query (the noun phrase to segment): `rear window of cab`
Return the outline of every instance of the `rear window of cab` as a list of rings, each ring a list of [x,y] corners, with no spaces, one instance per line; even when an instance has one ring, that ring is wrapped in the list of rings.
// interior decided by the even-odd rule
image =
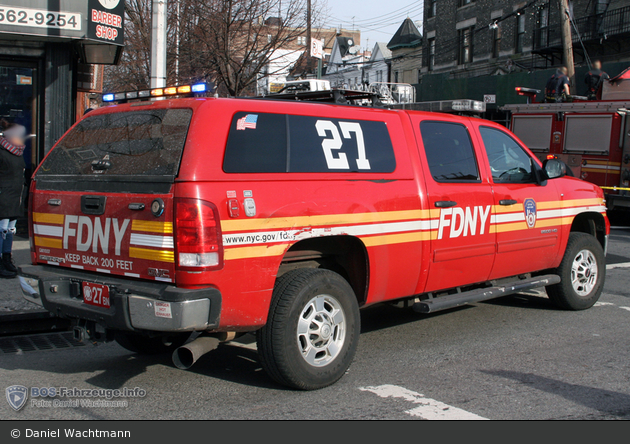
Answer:
[[[45,159],[38,171],[38,175],[47,176],[68,175],[97,178],[105,176],[165,176],[173,178],[177,175],[192,115],[192,110],[174,108],[110,113],[90,116],[83,119],[65,136]]]
[[[356,120],[281,114],[237,112],[232,120],[223,165],[224,173],[274,173],[285,172],[308,173],[352,172],[357,173],[390,173],[396,170],[396,160],[391,139],[385,122],[379,121]]]

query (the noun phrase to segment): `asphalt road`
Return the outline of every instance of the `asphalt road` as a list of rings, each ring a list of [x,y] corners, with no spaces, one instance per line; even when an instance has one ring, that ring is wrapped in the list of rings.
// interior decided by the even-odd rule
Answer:
[[[0,402],[0,419],[416,419],[626,419],[630,418],[630,269],[630,228],[613,229],[610,240],[606,286],[599,303],[592,309],[580,312],[568,312],[554,309],[544,295],[535,292],[508,297],[432,315],[423,315],[389,306],[373,307],[362,312],[362,336],[356,358],[349,371],[336,385],[315,392],[301,392],[284,389],[271,381],[260,367],[251,337],[243,337],[239,344],[225,344],[202,358],[190,371],[176,370],[168,356],[144,357],[132,354],[114,343],[0,355],[0,378],[6,386],[17,384],[29,387],[64,387],[116,389],[139,387],[147,392],[144,398],[126,398],[127,407],[36,407],[32,397],[20,412],[13,411],[5,401]]]

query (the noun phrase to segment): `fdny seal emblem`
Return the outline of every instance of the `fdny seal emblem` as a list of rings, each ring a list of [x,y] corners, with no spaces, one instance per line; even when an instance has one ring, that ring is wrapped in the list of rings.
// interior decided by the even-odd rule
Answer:
[[[524,212],[525,218],[528,228],[534,228],[536,223],[537,213],[536,202],[532,199],[526,199],[524,202]]]

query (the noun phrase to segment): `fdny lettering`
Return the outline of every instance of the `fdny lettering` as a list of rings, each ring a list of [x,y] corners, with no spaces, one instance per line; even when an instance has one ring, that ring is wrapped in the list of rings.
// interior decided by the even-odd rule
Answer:
[[[76,237],[76,250],[83,252],[90,250],[94,253],[98,253],[99,245],[103,254],[109,254],[109,248],[110,234],[114,233],[115,249],[114,254],[120,257],[122,240],[129,225],[130,219],[125,219],[121,222],[116,218],[107,218],[103,221],[99,218],[95,218],[94,224],[89,217],[85,216],[67,215],[64,220],[63,239],[63,248],[68,249],[69,238]]]
[[[455,238],[469,235],[473,236],[477,234],[477,229],[479,226],[479,235],[485,234],[486,223],[490,212],[490,205],[486,206],[478,206],[462,208],[457,207],[442,209],[440,214],[437,239],[442,239],[446,227],[449,227],[448,238]]]

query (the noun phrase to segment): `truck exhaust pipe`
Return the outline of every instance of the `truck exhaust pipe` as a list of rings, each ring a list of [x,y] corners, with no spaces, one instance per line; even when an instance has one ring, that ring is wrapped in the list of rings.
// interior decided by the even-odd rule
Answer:
[[[221,340],[215,337],[202,336],[189,343],[186,344],[178,348],[173,352],[172,358],[175,366],[180,369],[189,369],[200,357],[217,348]]]

